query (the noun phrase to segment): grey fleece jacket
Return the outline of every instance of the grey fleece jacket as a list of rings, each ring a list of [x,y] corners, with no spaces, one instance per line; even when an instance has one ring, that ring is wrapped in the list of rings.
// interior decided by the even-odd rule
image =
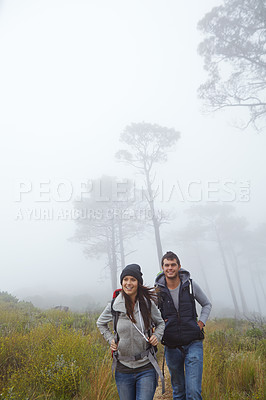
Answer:
[[[132,323],[126,314],[125,302],[122,294],[119,294],[113,304],[113,310],[120,312],[117,324],[117,332],[119,336],[118,351],[118,360],[120,355],[123,356],[135,356],[145,351],[150,346]],[[108,325],[112,320],[111,307],[111,303],[108,304],[100,316],[97,321],[97,326],[104,337],[110,344],[114,336]],[[153,334],[157,337],[158,341],[161,341],[164,331],[165,324],[161,316],[162,315],[153,301],[151,304],[151,317],[156,329]],[[120,361],[124,366],[131,368],[139,368],[149,363],[149,359],[146,355],[144,358],[136,361]],[[138,302],[136,302],[134,310],[134,315],[138,329],[141,330],[140,315],[138,308]],[[147,337],[147,332],[145,332],[145,336]]]

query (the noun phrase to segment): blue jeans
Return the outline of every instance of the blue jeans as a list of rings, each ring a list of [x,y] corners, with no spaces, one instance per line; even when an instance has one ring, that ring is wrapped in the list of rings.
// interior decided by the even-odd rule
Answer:
[[[202,341],[194,341],[187,345],[182,346],[183,351],[178,348],[172,349],[165,346],[165,356],[167,365],[170,373],[173,392],[173,400],[202,400],[201,391],[203,364],[203,345]]]
[[[116,371],[115,375],[116,383],[120,400],[151,400],[153,399],[157,384],[157,379],[156,372],[154,368],[142,372],[129,374],[125,373],[121,373]]]

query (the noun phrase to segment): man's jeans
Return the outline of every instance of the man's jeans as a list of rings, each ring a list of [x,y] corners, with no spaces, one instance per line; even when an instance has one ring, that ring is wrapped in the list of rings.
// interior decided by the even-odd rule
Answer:
[[[202,400],[201,393],[201,388],[203,365],[203,345],[202,341],[193,341],[188,345],[182,346],[182,349],[176,348],[172,349],[165,346],[165,355],[166,361],[171,377],[171,382],[173,390],[173,400]],[[184,366],[185,368],[185,375],[184,372]]]
[[[126,373],[121,373],[116,371],[115,375],[116,383],[120,400],[152,400],[156,389],[157,381],[156,371],[153,367],[152,369],[138,373],[134,373],[130,374]]]

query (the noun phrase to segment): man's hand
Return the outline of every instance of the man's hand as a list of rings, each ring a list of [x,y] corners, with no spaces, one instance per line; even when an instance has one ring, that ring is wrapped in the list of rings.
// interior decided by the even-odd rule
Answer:
[[[203,322],[199,320],[197,323],[200,328],[200,330],[202,330],[204,326],[204,323]]]
[[[112,351],[117,351],[118,347],[118,344],[116,344],[114,339],[112,339],[110,347]]]
[[[149,343],[153,346],[159,345],[158,344],[158,340],[156,336],[154,335],[152,335],[149,339]]]

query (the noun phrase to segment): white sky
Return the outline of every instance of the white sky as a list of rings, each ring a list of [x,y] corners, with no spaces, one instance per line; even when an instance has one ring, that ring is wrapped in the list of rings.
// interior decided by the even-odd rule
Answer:
[[[197,97],[197,89],[206,77],[203,67],[203,61],[196,53],[201,37],[196,24],[212,7],[221,3],[216,0],[183,2],[150,0],[99,0],[95,1],[67,0],[0,0],[0,130],[2,139],[0,148],[1,170],[1,276],[0,290],[15,292],[26,287],[34,293],[45,287],[54,290],[72,290],[76,292],[93,290],[95,280],[101,275],[102,261],[85,260],[81,246],[66,241],[74,234],[74,221],[41,221],[15,220],[19,208],[26,209],[45,207],[72,207],[71,201],[63,204],[52,201],[44,204],[36,201],[39,182],[50,181],[50,187],[60,180],[67,180],[75,186],[78,182],[99,177],[103,174],[116,175],[121,177],[134,176],[132,171],[123,167],[115,161],[114,154],[119,148],[119,135],[127,124],[144,121],[174,128],[182,133],[174,153],[170,154],[168,163],[159,168],[159,176],[171,186],[176,180],[185,185],[193,180],[200,180],[205,185],[209,181],[251,181],[251,198],[248,203],[238,204],[240,214],[247,216],[254,225],[262,221],[265,204],[265,134],[258,134],[250,129],[243,132],[231,126],[236,114],[224,113],[208,116],[200,114],[201,104]],[[32,183],[33,191],[23,196],[20,203],[15,202],[15,189],[20,181]],[[136,255],[140,263],[148,261],[140,246]],[[156,264],[156,254],[152,246],[150,261]],[[147,273],[150,284],[154,273],[151,268]],[[186,202],[177,211],[182,214],[182,209],[191,205]],[[148,249],[153,236],[147,239]]]

